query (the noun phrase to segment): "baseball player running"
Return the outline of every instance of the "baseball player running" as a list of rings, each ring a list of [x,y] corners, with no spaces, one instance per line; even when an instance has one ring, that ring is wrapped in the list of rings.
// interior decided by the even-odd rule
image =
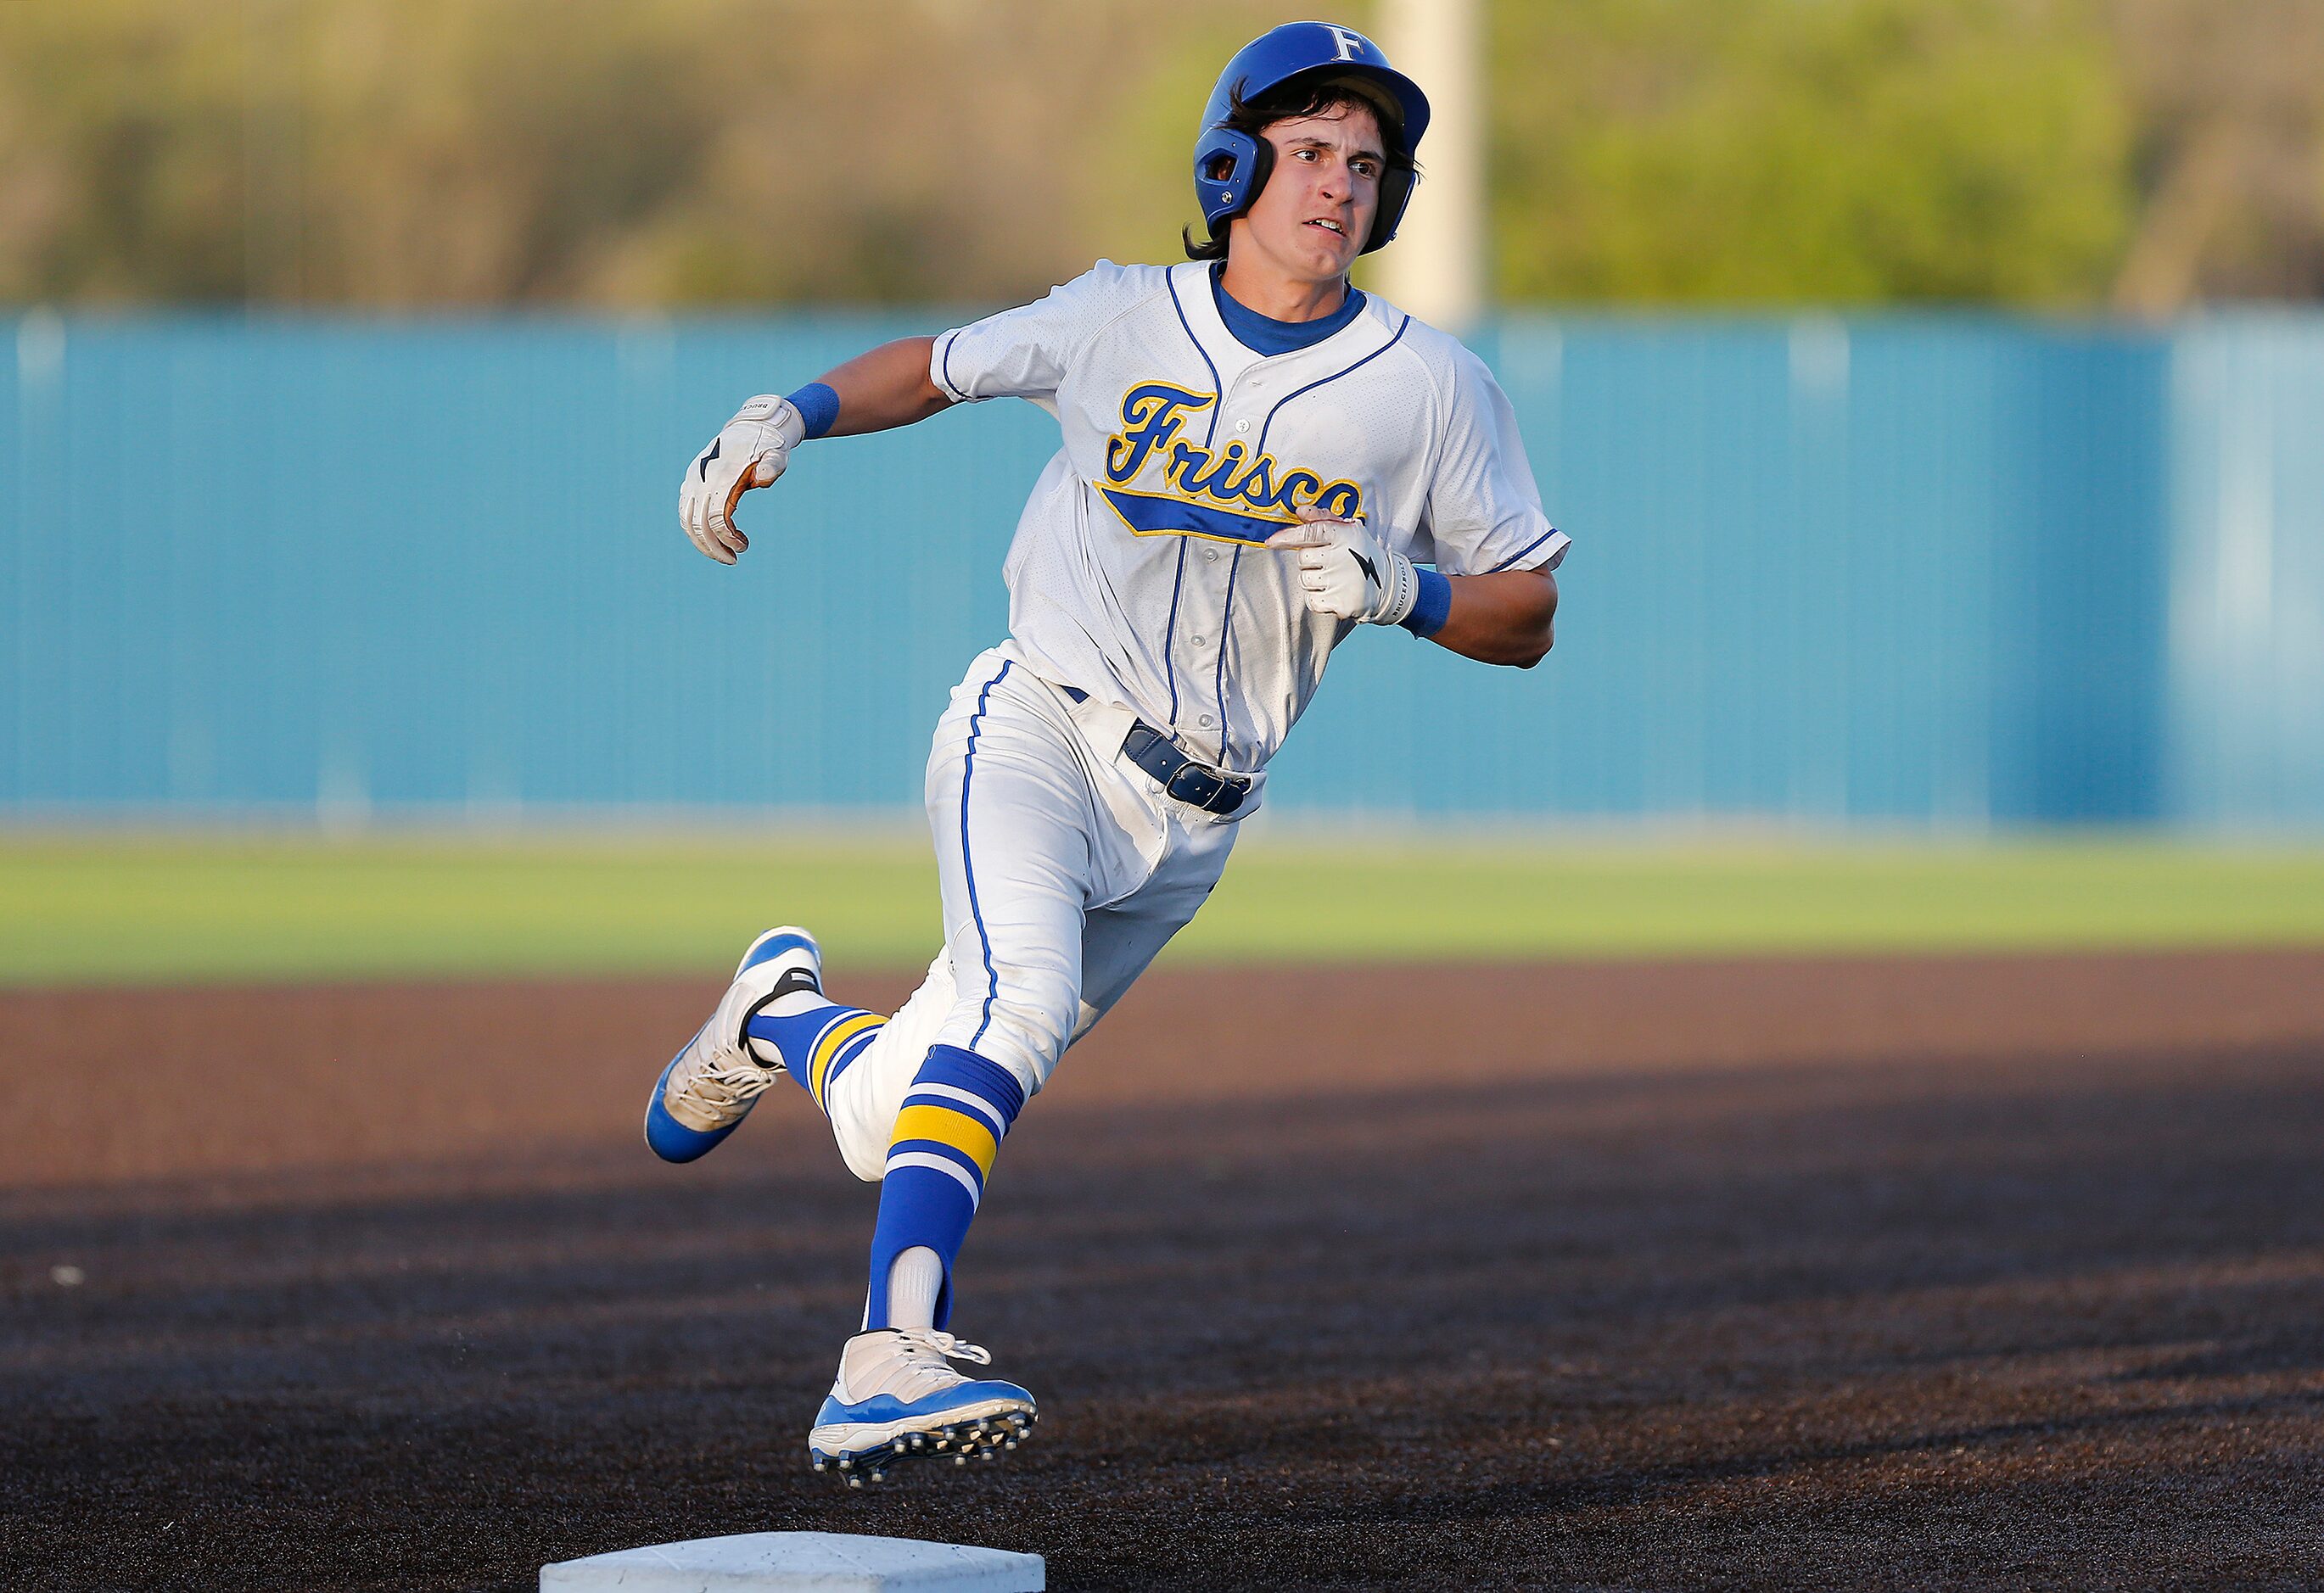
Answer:
[[[1453,338],[1350,284],[1351,263],[1391,240],[1410,196],[1429,108],[1422,91],[1352,29],[1311,22],[1276,27],[1232,57],[1204,111],[1193,166],[1208,235],[1178,266],[1098,264],[1037,302],[946,332],[877,347],[788,395],[753,397],[686,470],[680,519],[701,553],[732,565],[748,546],[733,518],[744,491],[773,485],[805,440],[899,428],[964,402],[1019,397],[1056,416],[1064,444],[1032,488],[1006,561],[1011,634],[973,661],[935,731],[925,795],[939,868],[945,943],[916,994],[892,1016],[856,1009],[825,994],[817,944],[803,928],[772,928],[752,944],[718,1008],[656,1081],[644,1132],[658,1155],[688,1162],[722,1143],[779,1077],[790,1077],[826,1117],[848,1168],[881,1186],[865,1308],[807,1440],[812,1461],[859,1486],[907,1456],[967,1458],[1015,1448],[1035,1422],[1035,1398],[1018,1384],[963,1373],[991,1356],[949,1333],[956,1258],[1009,1128],[1072,1045],[1109,1010],[1214,887],[1241,821],[1260,806],[1268,764],[1320,683],[1330,651],[1359,624],[1396,626],[1471,658],[1526,668],[1549,650],[1564,537],[1546,521],[1508,401],[1482,364]]]

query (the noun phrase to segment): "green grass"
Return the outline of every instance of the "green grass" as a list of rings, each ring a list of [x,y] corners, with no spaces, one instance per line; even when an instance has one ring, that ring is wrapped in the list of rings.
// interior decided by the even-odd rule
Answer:
[[[848,834],[735,841],[568,837],[513,843],[451,838],[17,836],[0,837],[0,981],[12,984],[715,971],[755,929],[785,918],[809,924],[839,965],[918,965],[936,949],[939,920],[925,842]],[[1479,959],[2324,944],[2324,850],[2242,850],[2109,839],[1971,845],[1696,843],[1476,837],[1434,844],[1356,836],[1301,844],[1259,835],[1242,847],[1213,902],[1167,955],[1183,962]]]

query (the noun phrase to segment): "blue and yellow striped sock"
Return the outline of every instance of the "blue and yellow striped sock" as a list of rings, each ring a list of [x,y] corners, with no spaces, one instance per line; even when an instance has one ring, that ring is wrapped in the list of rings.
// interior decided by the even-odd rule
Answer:
[[[972,1051],[938,1044],[923,1063],[898,1117],[887,1160],[871,1258],[871,1279],[865,1320],[867,1329],[891,1326],[889,1290],[890,1273],[898,1256],[916,1248],[933,1249],[943,1264],[945,1277],[935,1305],[934,1325],[942,1328],[950,1317],[952,1266],[979,1204],[996,1150],[1024,1103],[1023,1089],[1009,1071]]]
[[[807,1090],[816,1105],[828,1115],[828,1091],[842,1073],[859,1058],[888,1020],[886,1017],[828,1001],[818,994],[800,991],[782,997],[770,1008],[751,1017],[745,1027],[755,1052],[764,1061],[769,1048],[779,1056],[787,1073]]]

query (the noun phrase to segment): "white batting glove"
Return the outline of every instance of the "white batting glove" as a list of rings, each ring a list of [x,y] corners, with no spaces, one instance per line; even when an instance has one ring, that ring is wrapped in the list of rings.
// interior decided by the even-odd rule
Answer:
[[[687,469],[679,497],[680,520],[687,536],[703,554],[724,565],[733,565],[749,542],[733,524],[734,507],[744,491],[771,485],[783,473],[791,452],[805,437],[805,420],[788,401],[771,394],[751,398],[702,454]]]
[[[1266,546],[1291,552],[1296,559],[1307,606],[1315,613],[1361,622],[1395,625],[1409,614],[1418,595],[1417,575],[1411,560],[1383,544],[1362,521],[1331,518],[1310,509],[1300,511],[1302,523],[1271,536]]]

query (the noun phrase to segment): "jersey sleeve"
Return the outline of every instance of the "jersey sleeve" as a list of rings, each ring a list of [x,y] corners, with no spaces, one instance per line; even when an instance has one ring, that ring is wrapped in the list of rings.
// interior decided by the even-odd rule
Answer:
[[[1102,259],[1092,270],[1036,301],[946,332],[936,337],[930,359],[930,380],[954,402],[1014,397],[1043,402],[1053,399],[1076,352],[1104,325],[1154,288],[1155,267],[1120,266]]]
[[[1473,575],[1512,569],[1553,569],[1560,563],[1571,540],[1546,520],[1509,400],[1481,361],[1463,347],[1453,357],[1443,439],[1427,495],[1427,520],[1439,569],[1447,575]]]

